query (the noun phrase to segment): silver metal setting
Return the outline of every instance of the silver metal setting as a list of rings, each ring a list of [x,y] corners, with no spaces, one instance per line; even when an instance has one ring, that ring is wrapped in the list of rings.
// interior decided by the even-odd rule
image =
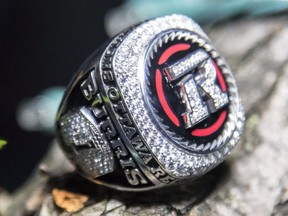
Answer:
[[[71,83],[64,98],[58,114],[58,140],[69,158],[75,163],[83,175],[94,182],[106,185],[117,189],[138,191],[151,189],[175,183],[187,178],[195,178],[202,175],[216,166],[224,160],[236,144],[242,131],[244,122],[244,114],[238,94],[234,78],[225,61],[211,43],[208,37],[198,25],[188,17],[180,15],[172,15],[148,21],[122,32],[111,41],[108,46],[94,53],[81,67],[78,74]],[[177,45],[181,46],[179,53],[173,57],[171,53],[172,46]],[[208,135],[193,133],[199,129],[204,131],[210,130]]]

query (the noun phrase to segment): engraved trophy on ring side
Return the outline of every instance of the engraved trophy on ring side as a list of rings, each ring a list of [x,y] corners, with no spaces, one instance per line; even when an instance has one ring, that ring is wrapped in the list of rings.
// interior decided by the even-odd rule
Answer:
[[[194,21],[184,15],[172,15],[150,20],[130,28],[118,34],[105,46],[95,51],[80,68],[70,84],[67,90],[58,113],[57,128],[57,138],[66,154],[77,167],[80,173],[91,181],[121,190],[141,191],[166,186],[190,178],[197,178],[221,163],[229,154],[237,142],[243,129],[244,119],[244,114],[233,76],[225,61],[211,43],[210,39]]]

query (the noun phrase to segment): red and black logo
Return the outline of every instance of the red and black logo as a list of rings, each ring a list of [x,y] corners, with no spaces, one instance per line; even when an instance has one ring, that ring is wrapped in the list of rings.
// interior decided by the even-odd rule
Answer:
[[[151,46],[147,56],[147,65],[146,72],[147,90],[152,108],[157,120],[170,138],[190,144],[204,144],[216,138],[221,132],[228,115],[229,97],[224,76],[214,60],[204,48],[186,37],[181,37],[181,33],[169,32],[157,38]]]

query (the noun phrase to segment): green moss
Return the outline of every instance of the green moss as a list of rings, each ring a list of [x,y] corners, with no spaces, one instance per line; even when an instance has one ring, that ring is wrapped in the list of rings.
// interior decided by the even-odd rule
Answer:
[[[7,146],[7,141],[0,139],[0,151],[6,144]]]

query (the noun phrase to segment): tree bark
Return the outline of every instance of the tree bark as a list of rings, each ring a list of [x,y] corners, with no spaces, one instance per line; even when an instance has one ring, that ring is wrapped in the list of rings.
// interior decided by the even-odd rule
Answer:
[[[192,215],[219,215],[223,216],[244,215],[288,215],[288,109],[288,15],[274,17],[231,21],[206,30],[207,31],[215,45],[226,58],[234,73],[235,77],[246,113],[246,123],[244,135],[229,159],[212,171],[195,181],[188,181],[180,185],[148,192],[136,193],[121,192],[102,187],[89,182],[73,172],[72,167],[54,142],[46,156],[34,173],[18,191],[10,196],[0,191],[0,201],[5,194],[7,204],[0,207],[4,214],[14,216],[26,214],[34,215],[70,215],[55,205],[51,194],[51,188],[58,188],[88,195],[89,199],[84,208],[72,215]]]

